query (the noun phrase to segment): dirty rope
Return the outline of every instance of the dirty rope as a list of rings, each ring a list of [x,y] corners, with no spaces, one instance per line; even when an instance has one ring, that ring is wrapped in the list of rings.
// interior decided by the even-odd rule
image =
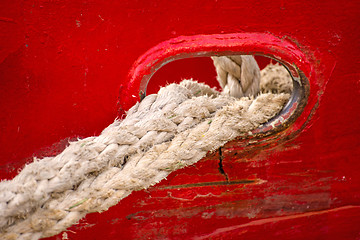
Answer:
[[[278,113],[289,99],[290,93],[262,93],[256,98],[235,98],[219,92],[206,85],[189,80],[185,80],[179,84],[171,84],[163,88],[156,94],[150,95],[129,110],[125,119],[116,120],[97,137],[90,137],[73,142],[58,156],[38,159],[28,165],[12,180],[0,182],[0,239],[36,239],[52,236],[61,232],[76,223],[88,213],[105,211],[135,190],[145,189],[159,182],[174,171],[197,162],[209,152],[217,149],[237,137],[249,134]],[[266,88],[264,92],[272,92]]]

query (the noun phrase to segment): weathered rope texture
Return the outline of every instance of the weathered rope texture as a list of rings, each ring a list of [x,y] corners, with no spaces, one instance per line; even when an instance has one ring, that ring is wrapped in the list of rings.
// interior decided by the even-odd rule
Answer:
[[[28,165],[12,180],[0,182],[0,239],[36,239],[57,234],[74,224],[88,213],[105,211],[135,190],[145,189],[159,182],[173,171],[195,163],[205,156],[207,152],[217,149],[236,137],[247,134],[277,114],[288,100],[290,95],[282,93],[277,94],[271,93],[260,94],[256,99],[250,98],[237,99],[220,93],[206,85],[185,79],[181,84],[172,84],[162,89],[156,94],[150,95],[130,109],[125,120],[116,120],[97,137],[91,137],[72,142],[60,155],[38,159]]]
[[[219,83],[222,88],[224,93],[237,98],[249,96],[257,96],[260,92],[260,70],[253,56],[247,55],[235,55],[231,56],[222,56],[218,57],[216,56],[212,57],[213,61],[217,74],[217,79]]]
[[[261,76],[260,86],[261,92],[266,93],[286,93],[291,94],[293,90],[293,86],[291,78],[289,74],[285,69],[285,68],[278,64],[269,64],[260,72]]]

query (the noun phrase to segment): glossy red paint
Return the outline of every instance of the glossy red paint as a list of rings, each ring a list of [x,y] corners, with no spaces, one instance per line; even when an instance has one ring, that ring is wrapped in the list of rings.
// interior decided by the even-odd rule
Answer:
[[[244,1],[114,1],[3,0],[0,4],[0,147],[1,179],[12,178],[22,166],[33,157],[54,155],[62,150],[70,139],[96,135],[134,102],[132,95],[138,97],[140,84],[144,76],[150,75],[166,61],[180,58],[237,52],[266,54],[296,65],[306,74],[310,84],[310,95],[305,109],[295,123],[283,131],[262,139],[250,138],[231,142],[217,152],[212,153],[195,165],[174,173],[155,187],[134,193],[106,212],[91,214],[67,232],[69,239],[189,239],[257,239],[265,236],[269,239],[360,239],[360,199],[360,153],[359,98],[360,72],[358,66],[360,59],[359,37],[360,5],[356,0],[343,3],[336,1],[284,1],[280,0]],[[169,68],[174,73],[171,80],[192,75],[214,84],[214,73],[209,59],[193,58],[189,60],[177,60],[162,67],[150,81],[152,91],[167,81],[164,74]],[[62,239],[61,234],[52,239]]]
[[[183,36],[163,42],[152,48],[148,51],[135,62],[129,74],[130,81],[125,86],[121,88],[120,103],[127,110],[139,100],[139,90],[145,92],[148,81],[157,70],[169,62],[179,59],[209,56],[216,55],[225,55],[238,53],[264,55],[275,58],[291,65],[295,65],[310,76],[311,67],[306,57],[295,45],[284,39],[280,39],[270,34],[250,33],[240,33],[236,34],[221,34],[205,35]],[[312,81],[314,87],[321,81]],[[317,94],[315,89],[314,94]]]

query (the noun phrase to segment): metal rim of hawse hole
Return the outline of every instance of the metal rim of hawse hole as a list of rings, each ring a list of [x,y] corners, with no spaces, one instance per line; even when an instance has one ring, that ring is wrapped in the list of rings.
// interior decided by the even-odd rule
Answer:
[[[286,104],[280,112],[266,123],[251,132],[250,135],[256,136],[261,135],[261,136],[270,135],[282,131],[290,126],[301,114],[305,106],[306,106],[310,90],[310,85],[308,80],[304,73],[294,65],[281,61],[276,58],[266,55],[261,55],[269,58],[274,60],[280,64],[286,69],[290,76],[292,80],[293,84],[293,90],[290,98]],[[149,76],[143,80],[139,94],[141,101],[146,95],[146,90],[151,77],[156,71],[155,71]],[[163,66],[177,59],[173,59],[160,65]],[[177,58],[180,59],[186,59],[184,58]],[[199,57],[205,57],[200,55]]]
[[[265,56],[274,60],[283,66],[288,72],[292,80],[293,86],[293,90],[291,94],[290,98],[286,104],[280,112],[266,123],[251,132],[252,135],[268,135],[282,131],[290,126],[300,116],[304,109],[307,103],[310,92],[310,85],[308,79],[305,75],[304,72],[298,69],[296,65],[292,65],[269,56]]]

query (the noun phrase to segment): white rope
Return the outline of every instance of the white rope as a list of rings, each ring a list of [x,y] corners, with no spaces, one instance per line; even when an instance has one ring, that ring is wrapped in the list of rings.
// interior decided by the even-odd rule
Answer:
[[[145,189],[157,183],[176,170],[195,163],[205,156],[207,152],[215,150],[239,136],[247,134],[277,114],[288,100],[290,94],[261,94],[255,99],[245,98],[239,99],[219,93],[206,85],[185,79],[181,84],[172,84],[162,89],[156,94],[150,95],[129,110],[124,120],[116,120],[97,137],[91,137],[73,142],[59,155],[42,159],[34,159],[34,162],[28,165],[12,180],[0,182],[0,239],[37,239],[58,234],[77,222],[88,213],[105,211],[135,190]]]
[[[268,64],[261,72],[261,77],[260,86],[261,92],[266,93],[266,92],[279,93],[287,93],[291,94],[293,90],[293,85],[289,74],[285,69],[285,68],[278,64],[272,65],[274,64]]]
[[[222,56],[218,57],[216,56],[212,57],[214,65],[216,69],[217,75],[217,79],[219,83],[222,88],[224,93],[237,98],[249,96],[257,96],[260,92],[260,70],[253,56],[247,55],[233,55],[231,56]]]

